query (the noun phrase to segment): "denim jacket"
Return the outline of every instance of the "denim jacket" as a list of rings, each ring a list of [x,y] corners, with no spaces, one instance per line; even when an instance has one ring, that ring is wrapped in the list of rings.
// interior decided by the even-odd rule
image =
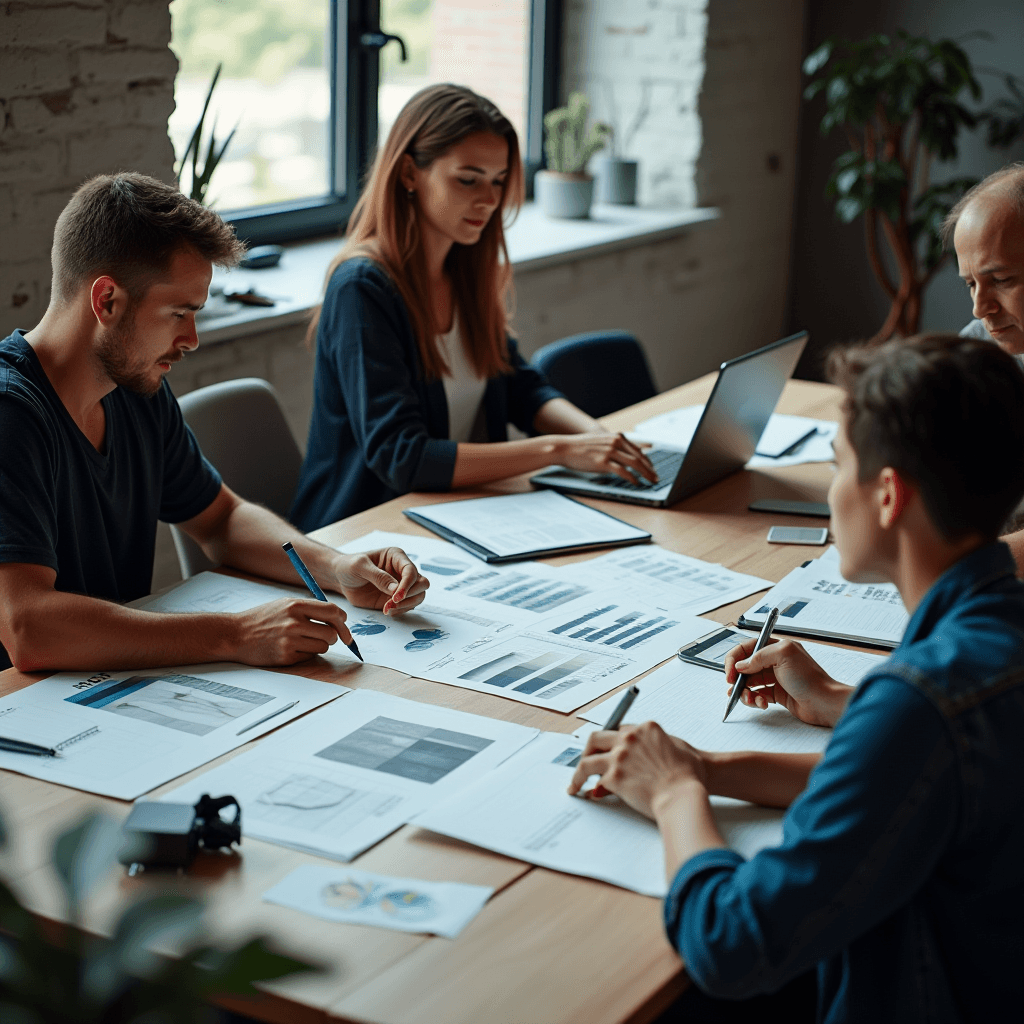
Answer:
[[[1021,1018],[1024,977],[1024,589],[1006,545],[994,542],[973,552],[944,573],[929,590],[909,622],[901,646],[860,684],[803,792],[785,815],[783,844],[746,860],[728,849],[705,850],[685,863],[674,878],[664,909],[667,932],[698,985],[715,996],[741,998],[771,990],[817,966],[820,1022],[992,1022]]]
[[[313,406],[306,454],[289,519],[306,533],[410,491],[442,491],[450,488],[458,444],[449,439],[448,407],[442,380],[425,378],[406,305],[385,270],[367,258],[353,258],[339,265],[328,284],[317,332]],[[561,395],[519,353],[514,339],[508,338],[508,358],[513,372],[488,379],[482,402],[487,441],[506,441],[509,421],[527,433],[532,433],[534,416],[544,403]]]

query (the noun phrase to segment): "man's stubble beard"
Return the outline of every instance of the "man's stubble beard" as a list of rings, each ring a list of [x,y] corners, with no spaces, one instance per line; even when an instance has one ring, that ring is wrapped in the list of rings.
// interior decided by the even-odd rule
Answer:
[[[145,397],[152,397],[160,388],[163,378],[152,379],[141,366],[133,362],[131,357],[135,339],[136,310],[133,302],[126,309],[119,323],[105,332],[97,350],[97,355],[109,379],[117,386]]]

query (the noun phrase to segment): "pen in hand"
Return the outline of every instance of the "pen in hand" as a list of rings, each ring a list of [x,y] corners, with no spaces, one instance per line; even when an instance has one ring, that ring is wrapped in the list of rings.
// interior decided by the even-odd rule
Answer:
[[[750,657],[756,655],[767,643],[774,628],[781,609],[777,606],[770,610],[756,642],[754,649]],[[744,690],[747,689],[749,676],[740,674],[735,684],[722,721],[725,722],[739,700]]]
[[[603,727],[605,731],[617,731],[639,693],[638,684],[633,684],[626,690],[607,721]],[[583,798],[608,795],[598,783],[589,790],[580,790],[576,796]]]
[[[326,603],[328,599],[294,548],[291,542],[287,542],[282,545],[283,549],[291,561],[296,570],[314,597]],[[360,661],[364,660],[354,639],[349,642],[343,641],[348,648]]]

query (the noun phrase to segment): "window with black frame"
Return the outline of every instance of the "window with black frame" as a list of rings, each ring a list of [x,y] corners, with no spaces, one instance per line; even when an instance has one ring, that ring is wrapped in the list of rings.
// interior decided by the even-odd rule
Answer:
[[[554,104],[559,0],[172,0],[172,47],[180,62],[169,132],[179,164],[182,189],[193,189],[193,168],[203,200],[236,224],[239,234],[253,243],[277,242],[332,233],[347,220],[378,138],[387,132],[405,101],[418,89],[442,80],[465,84],[494,100],[519,130],[528,167],[539,165],[541,117]],[[201,116],[204,129],[196,147],[186,154]]]

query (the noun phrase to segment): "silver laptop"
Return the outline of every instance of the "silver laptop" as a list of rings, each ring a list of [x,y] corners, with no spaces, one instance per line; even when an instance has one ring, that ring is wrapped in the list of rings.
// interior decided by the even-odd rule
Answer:
[[[801,332],[722,364],[715,384],[687,449],[653,448],[647,451],[660,480],[653,484],[639,477],[632,483],[616,475],[581,472],[555,466],[530,478],[533,485],[570,493],[650,506],[668,506],[743,468],[753,455],[785,386],[800,358],[808,339],[808,332]]]

